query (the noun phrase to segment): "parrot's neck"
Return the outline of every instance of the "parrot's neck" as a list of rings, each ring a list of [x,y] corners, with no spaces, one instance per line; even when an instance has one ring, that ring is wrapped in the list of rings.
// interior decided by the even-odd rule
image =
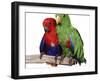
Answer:
[[[50,28],[50,32],[53,32],[51,31],[56,32],[56,27],[52,26],[50,26],[49,30]]]

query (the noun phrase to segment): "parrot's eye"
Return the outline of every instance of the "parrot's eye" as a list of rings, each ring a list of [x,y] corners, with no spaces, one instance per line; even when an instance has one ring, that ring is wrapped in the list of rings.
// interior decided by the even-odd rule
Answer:
[[[50,21],[48,24],[48,28],[51,24],[51,23]]]
[[[57,24],[53,23],[51,23],[55,26]]]
[[[49,22],[49,25],[51,25],[51,22]]]

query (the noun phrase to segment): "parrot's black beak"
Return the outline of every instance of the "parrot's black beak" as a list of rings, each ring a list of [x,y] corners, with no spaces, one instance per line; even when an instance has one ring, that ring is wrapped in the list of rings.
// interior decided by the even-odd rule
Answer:
[[[44,27],[44,31],[46,32],[50,32],[49,31],[47,27]]]
[[[56,18],[56,22],[57,24],[61,24],[61,20],[60,16],[57,16]]]

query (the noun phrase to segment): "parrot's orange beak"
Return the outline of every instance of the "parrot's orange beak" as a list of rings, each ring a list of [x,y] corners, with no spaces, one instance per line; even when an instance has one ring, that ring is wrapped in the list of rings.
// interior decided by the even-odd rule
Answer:
[[[61,24],[61,19],[58,15],[56,18],[56,22],[57,24]]]

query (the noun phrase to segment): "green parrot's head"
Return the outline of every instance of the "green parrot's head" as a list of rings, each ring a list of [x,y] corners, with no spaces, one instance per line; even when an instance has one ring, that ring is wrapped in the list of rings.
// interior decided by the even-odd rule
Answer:
[[[71,25],[70,19],[68,14],[56,14],[56,22],[59,26],[60,23],[62,25],[66,25],[67,27]]]

